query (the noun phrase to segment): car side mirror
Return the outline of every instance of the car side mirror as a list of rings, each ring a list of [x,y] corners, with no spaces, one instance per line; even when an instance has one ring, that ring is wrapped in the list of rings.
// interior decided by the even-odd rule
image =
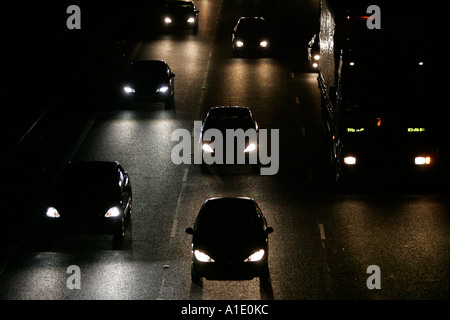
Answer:
[[[194,233],[194,231],[192,227],[188,227],[188,229],[187,227],[185,231],[188,235],[189,234],[193,235]]]
[[[265,231],[267,235],[268,234],[273,233],[274,229],[271,227],[267,227]]]
[[[176,74],[172,73],[170,75],[171,78],[175,77],[175,75]]]

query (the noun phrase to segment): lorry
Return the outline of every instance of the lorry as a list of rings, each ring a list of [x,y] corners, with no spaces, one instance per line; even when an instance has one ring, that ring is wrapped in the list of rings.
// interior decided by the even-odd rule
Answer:
[[[333,179],[337,181],[346,181],[363,176],[395,175],[401,173],[423,176],[435,171],[441,162],[440,147],[442,141],[448,144],[448,139],[441,137],[442,119],[446,118],[443,95],[439,88],[442,84],[436,74],[442,64],[435,50],[439,40],[438,33],[433,22],[439,20],[434,12],[424,5],[419,7],[405,2],[379,1],[320,0],[319,37],[320,57],[317,77],[321,98],[321,112]]]

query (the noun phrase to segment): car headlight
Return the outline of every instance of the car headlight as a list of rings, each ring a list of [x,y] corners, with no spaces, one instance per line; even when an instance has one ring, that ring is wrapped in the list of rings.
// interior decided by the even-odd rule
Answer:
[[[189,23],[194,23],[195,22],[195,18],[191,17],[186,21]]]
[[[165,23],[167,24],[172,23],[172,19],[170,17],[166,17],[164,20]]]
[[[116,206],[111,208],[106,212],[105,217],[109,218],[112,217],[117,217],[121,215],[121,211],[119,207]]]
[[[235,44],[236,44],[237,47],[243,47],[244,46],[244,42],[240,40],[237,40]]]
[[[46,212],[46,216],[52,218],[59,218],[60,216],[60,215],[56,208],[52,207],[48,207]]]
[[[319,55],[321,54],[317,54],[313,56],[313,59],[317,61],[319,61],[321,56]]]
[[[135,91],[135,89],[129,86],[124,86],[123,88],[124,92],[128,94],[136,92]]]
[[[348,156],[344,158],[344,163],[348,165],[355,165],[357,161],[356,157],[352,156]]]
[[[414,161],[415,163],[415,165],[430,165],[431,163],[431,157],[429,156],[417,156]]]
[[[159,88],[156,90],[156,92],[163,93],[167,92],[169,89],[169,87],[168,86],[164,86]]]
[[[198,250],[194,250],[194,255],[197,260],[201,262],[216,262],[206,254],[203,252]]]
[[[264,48],[268,46],[268,41],[265,40],[260,42],[260,47],[264,47]]]
[[[247,148],[245,148],[244,152],[250,152],[256,150],[256,145],[252,143],[248,145]]]
[[[259,261],[263,258],[265,253],[264,249],[262,249],[258,251],[249,256],[248,258],[243,261],[245,262],[255,262]]]
[[[208,144],[203,144],[202,147],[203,151],[210,153],[213,153],[214,151],[213,147],[212,149]]]

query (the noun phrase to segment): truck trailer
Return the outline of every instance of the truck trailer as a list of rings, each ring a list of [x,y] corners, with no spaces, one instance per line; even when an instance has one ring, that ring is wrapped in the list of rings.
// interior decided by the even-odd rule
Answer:
[[[337,181],[358,179],[362,176],[380,176],[401,174],[425,176],[435,173],[441,162],[440,148],[443,143],[448,143],[448,139],[442,137],[442,119],[446,117],[445,102],[442,91],[444,86],[439,78],[439,71],[443,64],[435,50],[441,29],[437,31],[435,8],[426,8],[413,3],[374,0],[370,1],[320,0],[320,26],[319,37],[320,57],[318,69],[318,82],[321,95],[321,110],[333,178]]]

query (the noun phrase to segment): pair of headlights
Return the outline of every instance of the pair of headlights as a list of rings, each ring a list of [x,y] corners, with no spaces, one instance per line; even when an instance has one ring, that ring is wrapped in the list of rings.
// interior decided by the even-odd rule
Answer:
[[[201,262],[216,262],[211,258],[205,253],[199,250],[194,250],[194,255],[197,260]],[[259,261],[263,258],[265,253],[264,249],[262,249],[258,251],[249,256],[248,258],[243,261],[245,262],[255,262]]]
[[[172,23],[173,22],[171,18],[170,17],[166,17],[164,20],[165,23],[168,24]],[[193,17],[189,17],[187,20],[188,23],[193,23],[195,22],[195,18]]]
[[[123,89],[126,94],[130,94],[135,93],[135,89],[132,87],[128,86],[124,86],[124,88]],[[169,89],[169,87],[167,86],[162,86],[155,91],[158,93],[166,93]]]
[[[416,156],[414,159],[414,164],[419,166],[430,165],[432,161],[432,158],[429,156]],[[346,165],[355,165],[357,162],[357,158],[353,156],[345,156],[343,160]]]
[[[213,153],[214,151],[214,150],[211,146],[207,144],[203,144],[202,146],[202,150],[209,153]],[[245,153],[250,152],[256,150],[256,145],[252,143],[246,147],[244,151]]]
[[[105,213],[104,217],[108,218],[119,217],[121,214],[121,210],[119,207],[115,206],[111,208]],[[48,207],[46,212],[46,216],[50,218],[60,218],[60,214],[56,208],[52,207]]]
[[[260,42],[259,46],[262,48],[264,48],[268,47],[269,44],[268,41],[264,40]],[[241,40],[236,40],[236,47],[241,48],[245,46],[244,42]]]

